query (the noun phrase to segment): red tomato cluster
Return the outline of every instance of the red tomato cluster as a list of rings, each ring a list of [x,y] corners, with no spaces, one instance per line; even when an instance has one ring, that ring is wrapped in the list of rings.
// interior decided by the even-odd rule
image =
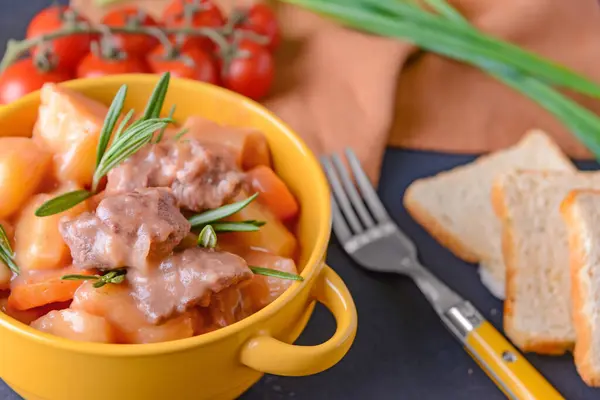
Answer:
[[[134,7],[127,7],[111,11],[104,16],[100,26],[111,34],[107,35],[86,32],[76,33],[50,40],[43,45],[32,49],[30,57],[11,64],[0,76],[0,104],[5,104],[41,87],[44,82],[58,82],[75,78],[84,78],[127,73],[162,73],[168,71],[174,76],[202,81],[220,85],[254,99],[259,99],[266,95],[273,80],[274,69],[273,52],[281,41],[278,23],[272,10],[264,4],[257,4],[246,10],[236,10],[235,18],[227,19],[217,5],[210,0],[173,0],[164,11],[162,21],[158,21]],[[27,39],[47,35],[69,26],[84,26],[90,22],[66,6],[53,6],[43,10],[32,19],[27,30]],[[219,45],[207,36],[190,35],[189,30],[212,29],[221,39]],[[45,55],[51,66],[50,70],[42,70],[36,65],[40,55]],[[139,29],[153,28],[158,34],[136,33]],[[256,41],[256,34],[265,39],[267,43]]]

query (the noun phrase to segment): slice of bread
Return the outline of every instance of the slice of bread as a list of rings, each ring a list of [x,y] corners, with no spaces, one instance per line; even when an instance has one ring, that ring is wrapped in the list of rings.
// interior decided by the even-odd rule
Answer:
[[[561,354],[571,349],[575,341],[575,332],[573,327],[569,265],[569,252],[567,231],[560,213],[560,205],[569,192],[576,189],[600,189],[600,172],[581,173],[529,171],[515,171],[496,178],[492,191],[493,206],[502,224],[502,243],[503,257],[506,267],[506,300],[504,304],[504,330],[513,343],[523,350],[544,354]]]
[[[469,165],[460,166],[432,177],[417,180],[410,185],[404,196],[404,205],[413,218],[425,228],[433,237],[457,256],[468,262],[481,262],[480,270],[484,283],[496,297],[503,298],[504,290],[505,270],[500,247],[500,223],[495,216],[490,201],[493,179],[499,174],[518,169],[536,169],[545,170],[576,171],[575,167],[546,134],[538,130],[528,132],[521,141],[512,147],[481,157]]]
[[[600,191],[581,190],[571,192],[563,202],[561,206],[561,211],[568,233],[570,253],[571,292],[573,307],[573,319],[576,335],[576,342],[574,356],[578,372],[586,383],[591,386],[600,387]]]

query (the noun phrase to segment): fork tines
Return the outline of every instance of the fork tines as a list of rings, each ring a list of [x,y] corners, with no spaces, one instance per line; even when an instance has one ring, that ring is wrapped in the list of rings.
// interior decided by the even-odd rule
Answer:
[[[376,225],[390,220],[389,216],[354,152],[350,149],[345,149],[345,156],[351,172],[345,166],[339,154],[334,154],[330,157],[322,156],[321,161],[332,191],[333,229],[339,240],[343,242],[347,240],[354,234],[358,234]]]

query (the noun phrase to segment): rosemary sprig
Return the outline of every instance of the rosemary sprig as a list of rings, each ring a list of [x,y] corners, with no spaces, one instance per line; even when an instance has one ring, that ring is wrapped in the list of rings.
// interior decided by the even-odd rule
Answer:
[[[44,203],[37,209],[36,209],[34,214],[39,217],[53,215],[65,211],[82,202],[92,196],[92,193],[86,190],[77,190],[62,194]]]
[[[110,170],[118,165],[151,141],[155,132],[167,126],[172,120],[168,118],[159,118],[160,112],[163,106],[171,75],[167,72],[161,76],[148,101],[142,117],[126,127],[133,115],[133,109],[128,112],[115,131],[115,126],[122,111],[127,92],[127,85],[121,86],[110,106],[102,128],[97,149],[96,167],[93,175],[91,191],[79,190],[63,194],[44,203],[35,211],[35,215],[39,217],[49,216],[62,212],[71,208],[97,193],[99,184],[103,177],[107,175]],[[114,141],[109,145],[114,132]]]
[[[254,274],[259,275],[274,277],[285,279],[300,281],[304,281],[304,278],[302,276],[285,272],[263,267],[253,266],[248,266]]]
[[[75,274],[65,275],[61,277],[61,280],[91,280],[95,281],[93,285],[94,288],[98,288],[102,287],[107,284],[119,284],[124,282],[125,276],[127,274],[127,270],[123,268],[109,271],[102,275],[81,275]]]
[[[11,246],[4,227],[0,224],[0,260],[12,271],[16,274],[19,274],[20,272],[18,267],[14,261],[14,252]]]
[[[223,206],[215,209],[209,210],[191,217],[187,220],[192,224],[192,228],[196,228],[219,221],[220,220],[236,213],[244,208],[252,202],[259,195],[256,192],[255,194],[241,201]]]

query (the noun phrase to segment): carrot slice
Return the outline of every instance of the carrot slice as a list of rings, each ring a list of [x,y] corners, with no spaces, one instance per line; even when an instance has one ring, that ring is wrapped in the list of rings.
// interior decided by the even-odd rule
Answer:
[[[8,299],[0,299],[0,311],[13,318],[23,323],[28,325],[35,320],[45,315],[51,311],[64,309],[69,307],[70,302],[54,303],[43,306],[26,310],[17,310],[8,305]]]
[[[8,305],[17,310],[26,310],[48,304],[67,301],[72,299],[75,292],[84,281],[73,281],[61,280],[61,276],[69,274],[77,274],[92,275],[94,271],[85,271],[71,267],[58,270],[24,272],[18,277],[11,282],[11,292],[8,298]]]
[[[294,217],[298,214],[299,208],[298,203],[295,198],[286,185],[276,174],[271,168],[264,166],[258,166],[247,172],[247,179],[254,191],[260,193],[257,200],[264,205],[278,218],[283,221]]]

